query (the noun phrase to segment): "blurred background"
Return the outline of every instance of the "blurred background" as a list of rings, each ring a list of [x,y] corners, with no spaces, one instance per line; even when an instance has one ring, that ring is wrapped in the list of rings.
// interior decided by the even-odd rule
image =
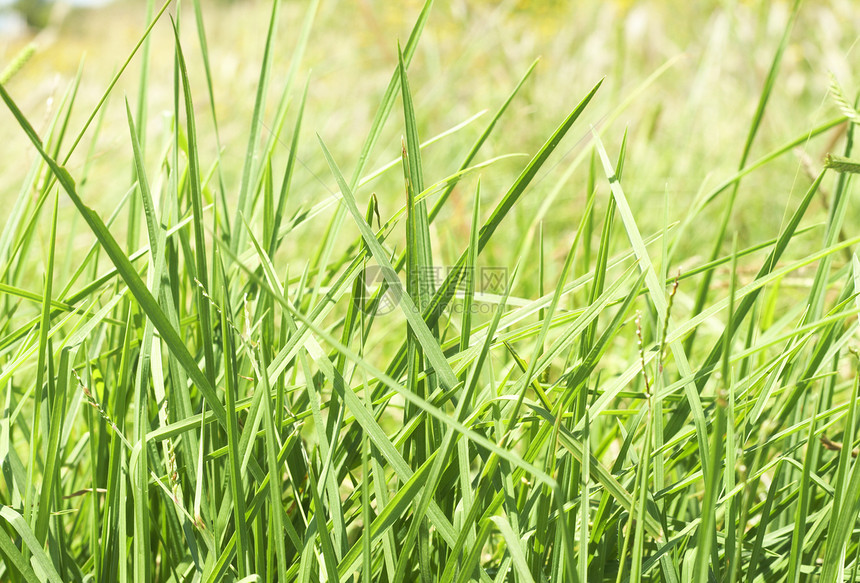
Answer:
[[[625,131],[629,132],[624,187],[645,232],[654,232],[663,222],[665,203],[670,221],[683,217],[698,192],[710,189],[735,172],[766,76],[792,7],[788,1],[526,1],[453,0],[436,2],[409,73],[422,140],[443,132],[484,110],[496,111],[536,57],[540,63],[483,151],[483,159],[514,151],[532,155],[592,86],[606,77],[597,97],[496,237],[519,237],[541,219],[551,244],[569,240],[587,195],[588,156],[584,154],[592,124],[601,130],[611,156],[616,156]],[[296,87],[310,83],[292,205],[313,204],[335,188],[314,137],[319,132],[349,175],[397,60],[397,40],[404,44],[423,4],[419,1],[322,0]],[[31,42],[36,51],[6,86],[38,130],[77,73],[82,75],[71,129],[76,133],[147,26],[146,1],[78,0],[52,3],[38,0],[1,0],[0,70]],[[828,94],[831,72],[852,97],[857,88],[859,12],[854,0],[805,1],[793,31],[764,120],[750,155],[751,161],[839,114]],[[228,201],[238,189],[271,2],[258,0],[210,0],[203,4]],[[809,186],[809,174],[838,142],[845,127],[838,127],[744,182],[734,222],[742,245],[775,235],[795,197]],[[127,168],[131,153],[122,94],[134,103],[140,76],[137,57],[110,98],[97,141],[78,148],[68,167],[75,177],[89,164],[84,196],[101,212],[112,208],[111,196],[128,188],[130,176],[110,171],[119,156]],[[162,19],[153,30],[148,98],[148,159],[154,160],[168,135],[173,96],[174,45],[169,19]],[[178,16],[192,83],[201,142],[201,165],[209,168],[217,149],[191,2],[184,2]],[[18,196],[17,186],[35,154],[5,107],[1,110],[0,197],[4,204]],[[283,2],[266,118],[271,123],[306,8],[306,2]],[[458,254],[468,228],[473,181],[465,180],[434,230],[441,261]],[[426,150],[424,162],[428,185],[451,174],[491,114]],[[484,200],[497,201],[526,161],[515,157],[483,173]],[[369,166],[377,167],[399,156],[402,116],[394,112]],[[402,177],[395,171],[368,186],[379,194],[383,217],[403,204]],[[688,234],[690,249],[710,248],[713,235],[706,225]],[[548,197],[556,201],[551,214],[540,209]],[[490,246],[488,254],[510,252],[502,246]],[[285,143],[277,164],[284,164],[289,150]],[[486,258],[507,265],[510,257]],[[860,218],[856,203],[850,216]],[[294,106],[285,126],[293,123]]]
[[[59,4],[54,15],[54,23],[63,18],[55,13],[64,12],[66,9],[79,7],[92,8],[102,6],[112,0],[67,0],[63,2],[57,2],[53,0],[0,0],[0,31],[6,34],[23,34],[27,28],[34,30],[43,29],[52,23],[51,15],[54,8]]]

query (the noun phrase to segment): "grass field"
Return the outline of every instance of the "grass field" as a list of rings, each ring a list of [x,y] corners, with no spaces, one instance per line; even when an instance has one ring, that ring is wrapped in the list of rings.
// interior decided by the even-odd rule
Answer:
[[[859,350],[860,212],[856,204],[857,47],[860,14],[850,2],[465,2],[200,2],[122,3],[68,15],[32,38],[0,40],[0,198],[6,210],[0,254],[0,581],[266,581],[798,583],[860,580]]]

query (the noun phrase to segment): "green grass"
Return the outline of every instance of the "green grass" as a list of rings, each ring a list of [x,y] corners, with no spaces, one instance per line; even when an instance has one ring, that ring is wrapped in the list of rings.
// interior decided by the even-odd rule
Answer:
[[[222,95],[220,32],[231,9],[192,2],[183,10],[150,2],[109,78],[94,90],[80,67],[45,115],[32,113],[41,91],[27,75],[40,53],[30,45],[4,65],[0,85],[9,144],[20,144],[0,182],[7,213],[0,248],[0,581],[442,581],[740,583],[857,580],[860,567],[858,425],[860,279],[852,178],[860,164],[852,150],[858,105],[836,73],[793,103],[784,78],[800,71],[791,54],[798,43],[820,43],[799,1],[772,16],[759,44],[767,59],[745,72],[755,80],[743,106],[712,125],[694,120],[696,109],[720,100],[695,91],[685,100],[659,102],[684,58],[672,53],[656,64],[631,49],[638,7],[629,8],[630,30],[607,28],[620,60],[592,78],[569,80],[570,63],[516,54],[517,72],[501,90],[482,89],[484,115],[464,114],[453,88],[482,81],[467,65],[439,67],[452,20],[434,30],[435,5],[409,6],[412,25],[400,38],[381,39],[389,55],[384,74],[309,72],[305,62],[340,48],[315,32],[352,15],[324,2],[251,4],[260,38],[253,82]],[[753,9],[731,4],[682,14],[709,33],[698,71],[708,80],[732,19]],[[522,2],[481,13],[541,29],[564,13],[565,5],[539,10]],[[332,74],[337,98],[367,105],[366,125],[325,126]],[[697,193],[678,196],[661,178],[684,174]],[[534,90],[545,76],[557,76],[564,95]],[[376,24],[386,17],[366,3],[357,11]]]

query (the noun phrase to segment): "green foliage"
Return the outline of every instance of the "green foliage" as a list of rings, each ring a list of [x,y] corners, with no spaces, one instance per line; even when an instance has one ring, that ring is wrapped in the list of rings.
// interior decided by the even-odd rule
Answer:
[[[0,97],[36,156],[0,237],[0,581],[482,581],[746,582],[856,580],[860,559],[860,472],[857,423],[860,262],[848,203],[859,164],[852,156],[856,111],[834,78],[831,86],[842,116],[792,131],[798,136],[754,159],[800,7],[795,2],[765,78],[737,169],[714,186],[705,183],[690,208],[672,222],[667,192],[658,222],[643,212],[629,168],[638,149],[611,123],[671,66],[667,64],[634,88],[598,129],[587,124],[605,92],[601,78],[567,104],[527,161],[486,153],[533,79],[533,62],[470,144],[428,164],[432,144],[450,144],[476,117],[422,142],[426,120],[412,69],[434,2],[426,0],[405,45],[392,47],[393,70],[362,147],[348,160],[328,133],[303,141],[304,111],[314,100],[314,77],[298,92],[294,85],[320,3],[308,4],[285,81],[275,79],[280,2],[271,3],[244,155],[228,151],[224,117],[218,117],[203,2],[193,2],[195,36],[150,3],[141,36],[68,148],[62,145],[82,78],[79,73],[47,123],[36,123],[6,85],[27,57],[2,74]],[[830,154],[789,206],[777,233],[755,233],[755,243],[740,248],[732,223],[752,177],[777,177],[782,155],[843,125],[842,154]],[[118,185],[112,214],[101,214],[85,198],[86,171],[72,162],[89,129],[98,134],[108,99],[139,51],[142,66],[136,104],[124,101],[125,168],[112,170]],[[148,147],[150,31],[172,23],[174,53],[170,123],[161,150]],[[295,193],[295,170],[312,156],[337,189],[307,202]],[[438,234],[442,218],[459,207],[469,225],[444,269]],[[571,167],[591,158],[586,181],[569,183],[571,169],[556,170],[553,159],[574,141],[575,128],[586,138]],[[76,221],[94,241],[86,254],[66,262],[63,221]],[[399,158],[368,171],[392,126],[402,136]],[[399,186],[394,207],[385,209],[367,183],[390,175]],[[694,230],[717,228],[703,255],[690,244]],[[552,214],[579,217],[559,234],[543,227]],[[545,177],[555,182],[541,205],[527,206]],[[815,203],[824,195],[828,203],[825,223],[816,222]],[[559,193],[573,189],[585,203],[577,207]],[[727,197],[717,222],[705,210]],[[205,156],[210,121],[217,153]],[[288,115],[294,120],[288,139],[281,139]],[[509,180],[499,192],[486,184]]]

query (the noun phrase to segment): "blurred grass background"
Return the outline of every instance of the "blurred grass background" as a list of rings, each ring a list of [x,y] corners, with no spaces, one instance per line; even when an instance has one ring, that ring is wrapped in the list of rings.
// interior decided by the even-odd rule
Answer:
[[[484,109],[495,110],[537,56],[541,62],[484,151],[488,157],[511,152],[533,153],[571,106],[602,76],[607,78],[586,119],[538,178],[533,194],[523,200],[498,236],[519,241],[529,229],[543,199],[584,146],[590,123],[602,129],[607,115],[667,61],[671,66],[631,102],[603,137],[616,150],[626,127],[629,133],[625,188],[645,231],[662,224],[664,197],[668,200],[670,221],[684,215],[698,191],[714,186],[736,169],[750,120],[789,11],[789,2],[547,1],[453,1],[436,3],[410,73],[422,140],[438,134]],[[368,130],[379,99],[396,62],[396,38],[404,42],[422,2],[323,1],[298,79],[310,84],[292,206],[314,203],[335,189],[312,137],[319,132],[349,172]],[[84,75],[71,128],[76,131],[146,24],[145,2],[116,2],[92,9],[55,7],[46,29],[5,36],[0,42],[0,62],[4,67],[24,45],[36,42],[36,53],[8,86],[31,119],[45,121],[80,66]],[[751,161],[837,113],[827,94],[830,71],[854,95],[860,15],[850,0],[805,3],[795,26]],[[270,1],[211,1],[204,10],[224,154],[222,160],[228,200],[235,200],[259,69]],[[90,147],[95,154],[83,194],[96,209],[106,214],[131,180],[110,170],[130,155],[122,93],[134,101],[139,75],[134,61],[109,105],[98,142],[78,148],[69,165],[73,175],[80,175]],[[791,198],[811,182],[797,156],[784,156],[763,179],[754,174],[744,181],[734,224],[741,247],[775,235]],[[168,137],[173,83],[173,44],[167,20],[153,30],[149,96],[151,112],[147,128],[150,160]],[[194,92],[205,169],[213,162],[216,149],[199,48],[189,3],[179,13]],[[0,159],[7,161],[0,177],[0,202],[11,205],[33,152],[6,109],[0,113]],[[570,237],[586,198],[587,159],[564,185],[552,213],[543,217],[546,238],[551,244]],[[270,95],[279,95],[301,24],[303,2],[286,2],[280,24]],[[474,177],[462,182],[434,232],[441,260],[450,259],[460,245],[445,246],[448,237],[464,240],[469,220],[468,206],[456,197],[472,190]],[[481,121],[428,150],[424,162],[429,182],[441,179],[480,131]],[[378,193],[383,216],[403,204],[400,173],[391,173],[367,188]],[[496,198],[515,176],[523,161],[513,158],[483,178],[487,201]],[[401,126],[390,123],[371,168],[399,157]],[[703,227],[687,236],[690,262],[696,262],[699,246],[709,247],[715,232]],[[807,146],[808,159],[816,168],[841,127]],[[492,246],[486,260],[508,265],[510,247]],[[70,253],[89,245],[89,233],[76,233],[70,240]],[[285,143],[275,165],[285,162],[289,150]],[[276,103],[269,99],[266,120],[272,120]],[[303,252],[301,240],[292,240],[293,252]],[[721,201],[709,210],[719,217]],[[848,217],[859,214],[855,204]]]

